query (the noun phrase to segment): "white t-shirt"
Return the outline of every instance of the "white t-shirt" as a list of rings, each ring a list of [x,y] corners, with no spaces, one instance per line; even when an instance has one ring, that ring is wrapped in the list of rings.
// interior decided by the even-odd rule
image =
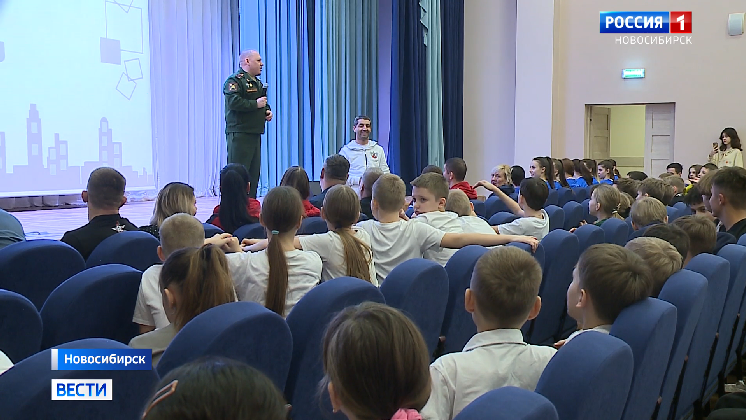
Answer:
[[[596,331],[602,333],[609,334],[612,326],[611,324],[605,324],[590,329],[578,330],[574,332],[566,339],[565,340],[564,344],[566,344],[571,340],[580,334],[584,332],[591,331]]]
[[[336,232],[327,232],[327,233],[304,236],[300,236],[299,239],[301,246],[304,251],[311,251],[317,253],[321,258],[323,265],[321,277],[321,281],[327,281],[335,278],[347,276],[347,269],[345,259],[344,249],[341,238]],[[369,246],[371,242],[370,237],[366,231],[353,226],[354,236],[365,244]],[[369,270],[371,281],[374,285],[379,286],[375,273],[375,268],[372,259],[369,265]]]
[[[439,247],[445,232],[434,228],[425,223],[414,223],[402,220],[391,223],[383,223],[373,220],[359,222],[357,226],[364,229],[370,236],[377,279],[380,285],[392,270],[401,263],[413,258],[422,258],[426,250]]]
[[[492,234],[497,234],[494,229],[490,226],[488,222],[481,218],[476,216],[460,216],[459,219],[464,233]]]
[[[264,305],[265,303],[269,272],[269,262],[265,250],[254,253],[234,253],[226,255],[229,267],[236,289],[238,299],[242,301],[252,301]],[[288,269],[288,288],[285,309],[283,316],[287,315],[293,307],[308,291],[321,281],[322,261],[318,254],[308,251],[294,250],[285,252]]]
[[[8,370],[15,365],[13,363],[1,350],[0,352],[0,374],[1,374]]]
[[[133,322],[141,325],[152,326],[156,328],[162,328],[170,324],[166,316],[162,301],[162,296],[159,284],[159,277],[162,269],[162,265],[153,265],[143,272],[133,317]]]
[[[513,386],[533,391],[544,369],[556,352],[553,347],[529,345],[524,342],[521,331],[517,329],[499,329],[478,333],[472,337],[461,352],[448,354],[437,359],[430,367],[432,385],[430,398],[421,412],[422,418],[426,420],[449,420],[457,416],[470,403],[488,391],[506,386]]]
[[[413,221],[427,224],[446,233],[463,233],[462,225],[457,214],[452,212],[441,212],[438,211],[419,214],[411,220]],[[436,262],[444,267],[448,261],[457,250],[453,249],[439,247],[426,250],[423,255],[425,258]]]
[[[521,217],[510,223],[504,224],[498,226],[499,233],[505,235],[520,235],[533,236],[540,240],[542,240],[549,232],[549,217],[546,211],[542,209],[541,212],[543,218],[533,217]]]

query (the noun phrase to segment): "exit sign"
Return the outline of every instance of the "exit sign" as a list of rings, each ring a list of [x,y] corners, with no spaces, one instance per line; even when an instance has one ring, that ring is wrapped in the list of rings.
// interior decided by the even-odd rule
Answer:
[[[645,69],[623,69],[622,72],[622,78],[625,79],[635,79],[644,78],[645,76]]]

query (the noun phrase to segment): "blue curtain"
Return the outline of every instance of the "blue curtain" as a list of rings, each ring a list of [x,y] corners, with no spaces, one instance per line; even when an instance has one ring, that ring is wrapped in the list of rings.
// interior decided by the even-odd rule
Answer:
[[[463,108],[464,58],[464,0],[441,0],[441,14],[442,56],[448,59],[442,60],[443,94],[443,132],[445,158],[456,157],[463,157]]]
[[[428,164],[443,166],[444,162],[443,115],[443,105],[442,101],[443,87],[441,45],[441,0],[419,0],[422,11],[421,21],[424,27],[424,38],[426,46],[427,99],[428,154]]]
[[[428,162],[427,112],[426,53],[423,35],[423,28],[420,22],[421,14],[419,0],[398,0],[393,2],[392,46],[391,105],[390,153],[389,162],[392,172],[400,175],[410,192],[409,182],[417,176]]]

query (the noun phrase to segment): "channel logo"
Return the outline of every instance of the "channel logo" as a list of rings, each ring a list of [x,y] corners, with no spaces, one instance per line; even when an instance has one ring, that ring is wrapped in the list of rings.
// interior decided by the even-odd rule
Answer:
[[[602,11],[600,14],[600,33],[655,33],[692,34],[692,11],[658,11],[618,12]]]
[[[112,379],[51,379],[51,400],[84,400],[88,401],[95,400],[113,400]]]

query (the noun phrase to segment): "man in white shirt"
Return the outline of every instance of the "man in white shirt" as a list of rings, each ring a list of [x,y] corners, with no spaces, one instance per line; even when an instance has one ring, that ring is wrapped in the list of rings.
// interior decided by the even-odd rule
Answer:
[[[448,354],[437,359],[430,367],[432,382],[431,395],[421,414],[425,420],[449,420],[454,418],[470,403],[488,391],[505,386],[514,386],[533,391],[545,367],[556,352],[552,347],[530,345],[524,342],[520,327],[528,320],[535,318],[540,311],[541,303],[538,293],[542,278],[541,267],[530,254],[518,248],[510,247],[497,247],[481,257],[475,266],[470,286],[465,295],[465,309],[471,313],[478,331],[465,346],[463,352]]]
[[[349,177],[346,182],[350,186],[359,194],[361,181],[364,173],[368,168],[379,168],[384,173],[390,173],[384,150],[377,142],[370,139],[372,125],[369,117],[361,115],[355,118],[353,126],[353,130],[355,133],[355,139],[351,141],[340,149],[339,154],[347,158],[350,163]]]

